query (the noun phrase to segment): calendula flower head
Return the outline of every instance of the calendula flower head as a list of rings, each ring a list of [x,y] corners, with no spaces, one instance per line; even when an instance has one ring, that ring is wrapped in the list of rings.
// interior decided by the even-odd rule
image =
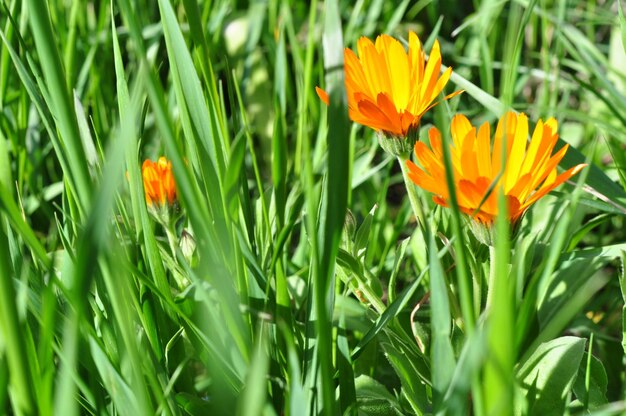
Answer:
[[[550,118],[545,123],[539,119],[529,143],[527,139],[529,131],[527,115],[509,112],[499,119],[492,146],[491,140],[490,125],[485,123],[478,128],[472,126],[465,116],[457,115],[453,118],[451,126],[452,143],[450,149],[456,197],[460,210],[471,219],[472,229],[479,240],[490,245],[492,226],[498,213],[498,194],[503,193],[507,202],[507,214],[513,230],[529,207],[542,197],[577,173],[586,165],[580,163],[559,175],[556,168],[570,146],[566,145],[552,154],[558,139],[556,119]],[[429,130],[430,147],[420,141],[415,144],[415,155],[421,167],[410,161],[406,162],[409,169],[409,177],[416,185],[433,194],[434,202],[445,207],[449,206],[450,197],[446,180],[441,135],[438,129],[434,127]],[[505,161],[502,157],[504,145]]]
[[[146,159],[142,166],[142,173],[146,203],[151,214],[155,216],[162,223],[167,224],[174,219],[178,209],[176,185],[172,171],[172,164],[164,157],[160,157],[156,162]]]
[[[372,128],[378,132],[381,145],[385,150],[397,156],[408,156],[416,140],[421,118],[426,112],[437,104],[436,100],[451,76],[452,69],[448,67],[440,77],[441,57],[439,42],[435,40],[427,64],[419,37],[411,31],[408,38],[408,53],[400,42],[392,37],[384,34],[377,37],[375,43],[365,37],[360,38],[357,44],[357,54],[347,47],[344,51],[345,81],[350,117],[353,121]],[[315,88],[321,99],[328,104],[328,96],[323,90]],[[447,99],[459,93],[460,91],[443,98]]]

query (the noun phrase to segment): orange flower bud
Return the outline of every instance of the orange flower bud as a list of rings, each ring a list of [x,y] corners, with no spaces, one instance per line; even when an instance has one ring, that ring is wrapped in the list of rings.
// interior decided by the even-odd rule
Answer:
[[[147,207],[159,206],[172,205],[176,202],[177,195],[176,190],[176,186],[172,172],[172,164],[164,157],[160,157],[156,163],[148,159],[143,162],[142,169],[142,174]]]

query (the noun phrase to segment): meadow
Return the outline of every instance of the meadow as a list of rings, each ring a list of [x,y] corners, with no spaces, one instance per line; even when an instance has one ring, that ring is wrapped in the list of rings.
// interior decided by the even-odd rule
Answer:
[[[188,0],[0,0],[0,414],[17,415],[573,415],[626,415],[626,277],[626,7],[618,0],[355,0],[296,1]]]

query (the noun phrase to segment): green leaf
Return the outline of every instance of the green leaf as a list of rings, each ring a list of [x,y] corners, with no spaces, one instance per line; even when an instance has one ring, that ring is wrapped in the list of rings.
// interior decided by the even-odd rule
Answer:
[[[339,385],[338,389],[339,391],[340,410],[343,415],[347,410],[353,408],[357,402],[356,391],[356,382],[353,367],[353,362],[350,355],[349,346],[348,334],[345,314],[341,313],[338,322],[338,334],[336,342],[336,351]]]
[[[121,412],[127,414],[140,414],[141,410],[133,391],[110,361],[105,352],[91,336],[89,340],[91,355],[97,368],[104,386],[110,395],[117,409]]]
[[[580,291],[582,287],[586,288],[582,293],[588,299],[594,293],[588,285],[593,282],[592,276],[609,262],[619,257],[622,251],[626,249],[626,243],[597,248],[580,250],[563,254],[559,260],[559,267],[551,277],[540,283],[538,303],[538,315],[541,325],[545,326],[558,312],[562,312],[565,306],[573,300],[574,294]],[[596,291],[601,289],[594,285]]]
[[[578,374],[575,382],[573,386],[573,390],[580,402],[588,404],[587,408],[591,410],[595,410],[608,403],[606,395],[607,391],[608,381],[607,374],[603,364],[598,358],[588,353],[590,359],[588,367],[586,360],[581,360],[581,364],[578,370]],[[589,376],[589,388],[586,387],[586,377]]]
[[[391,416],[402,415],[401,409],[397,401],[384,386],[374,379],[366,375],[361,375],[355,379],[356,392],[359,414],[365,416]]]
[[[159,4],[168,54],[169,61],[172,66],[174,81],[180,85],[180,89],[176,90],[179,105],[188,112],[191,124],[182,123],[188,137],[196,137],[204,146],[211,159],[206,162],[211,164],[220,178],[225,166],[223,145],[212,122],[216,109],[214,108],[209,109],[202,93],[203,89],[181,30],[171,5],[169,1],[160,0]],[[209,138],[213,139],[212,143],[208,142]]]
[[[246,143],[244,135],[240,133],[234,140],[229,161],[224,179],[224,187],[226,198],[226,202],[230,216],[233,221],[237,221],[238,193],[239,188],[238,187],[242,171],[244,168],[244,160],[246,147]]]
[[[415,354],[415,352],[399,344],[393,346],[389,341],[385,341],[380,344],[385,352],[390,363],[399,377],[402,384],[402,394],[408,401],[416,414],[423,414],[431,409],[431,401],[428,397],[425,384],[425,380],[431,380],[430,373],[424,358]]]
[[[125,156],[133,217],[135,222],[136,238],[144,243],[144,251],[148,266],[157,285],[166,297],[170,294],[169,286],[165,275],[165,271],[162,263],[150,218],[146,208],[143,184],[138,158],[139,151],[138,146],[138,136],[135,125],[136,116],[139,111],[139,103],[131,100],[126,79],[118,37],[113,20],[111,28],[116,80],[116,89],[118,100],[119,121],[120,129],[120,139],[127,142]]]
[[[626,19],[624,15],[624,12],[622,7],[621,0],[618,0],[617,3],[618,12],[621,31],[622,41],[622,45],[624,49],[625,54],[626,52]]]
[[[266,385],[268,376],[269,364],[269,357],[267,353],[267,343],[266,326],[262,324],[259,329],[257,340],[257,345],[249,367],[245,385],[241,396],[239,402],[237,414],[247,416],[254,416],[261,415],[264,406],[267,389]]]
[[[533,405],[529,410],[530,414],[535,414],[545,416],[562,415],[565,408],[567,396],[575,380],[584,353],[585,339],[571,336],[566,336],[549,341],[540,345],[518,371],[518,376],[527,394],[534,385],[536,390],[534,396],[526,398]]]
[[[0,208],[6,215],[13,228],[19,233],[33,252],[34,257],[38,259],[43,264],[45,268],[50,268],[52,265],[52,260],[49,258],[45,248],[40,242],[32,229],[25,221],[16,203],[12,198],[12,193],[0,182]]]
[[[626,249],[621,253],[620,260],[621,260],[619,276],[619,282],[622,298],[625,304],[622,308],[622,338],[621,342],[623,350],[626,354],[626,270],[625,266],[626,258]]]
[[[374,205],[359,227],[356,233],[354,247],[353,251],[353,255],[358,258],[362,257],[365,253],[365,249],[369,241],[370,230],[377,207],[377,205]]]
[[[13,183],[9,153],[10,149],[9,142],[4,136],[0,129],[0,183],[7,190],[11,189]]]
[[[436,410],[443,406],[443,397],[449,386],[456,363],[451,342],[451,328],[452,322],[448,294],[444,274],[436,248],[436,244],[432,235],[429,250],[430,278],[431,302],[431,362],[435,363],[432,368],[433,396],[433,404]]]
[[[77,120],[67,87],[63,68],[52,27],[47,3],[42,4],[35,0],[29,0],[27,4],[30,11],[29,16],[33,35],[44,77],[49,94],[49,108],[54,117],[63,143],[69,170],[66,172],[69,182],[75,186],[74,195],[84,213],[90,204],[91,192],[91,185],[85,155],[78,128]]]
[[[359,343],[354,349],[352,353],[353,359],[356,359],[363,350],[391,320],[398,316],[398,315],[406,306],[412,298],[414,294],[419,287],[425,274],[426,270],[424,270],[412,284],[404,290],[402,294],[386,308],[374,324],[363,337]]]
[[[25,341],[27,333],[23,327],[24,323],[19,316],[16,298],[17,291],[14,285],[14,273],[9,254],[8,240],[6,234],[2,231],[4,223],[0,227],[0,336],[3,346],[3,354],[10,373],[9,383],[6,387],[11,393],[11,400],[16,413],[27,415],[37,415],[33,375],[29,363],[36,357],[30,357],[26,348],[27,342]],[[0,221],[5,221],[0,215]]]
[[[99,168],[99,158],[89,127],[83,106],[78,95],[74,91],[74,108],[76,113],[79,131],[82,144],[84,148],[85,155],[91,175],[94,176]]]
[[[351,156],[350,128],[347,111],[343,71],[327,72],[327,84],[330,95],[329,118],[329,131],[334,134],[327,134],[326,141],[328,152],[327,177],[324,183],[324,197],[325,201],[320,218],[318,247],[319,253],[318,271],[313,285],[318,334],[317,351],[321,373],[321,393],[324,413],[333,414],[335,407],[333,372],[334,368],[331,360],[332,348],[330,317],[333,307],[333,302],[329,302],[331,290],[334,286],[334,275],[335,263],[343,230],[350,192]],[[343,42],[339,6],[337,0],[326,0],[325,5],[325,17],[323,38],[325,67],[341,67],[343,63]],[[317,7],[314,2],[310,7]]]
[[[176,394],[175,400],[178,405],[186,414],[190,415],[209,414],[212,410],[208,402],[193,395],[185,392]]]
[[[445,397],[444,396],[443,414],[459,415],[468,413],[467,409],[468,405],[467,397],[471,390],[474,376],[479,374],[482,369],[485,355],[488,350],[486,335],[483,327],[478,327],[476,331],[466,339],[462,349]]]

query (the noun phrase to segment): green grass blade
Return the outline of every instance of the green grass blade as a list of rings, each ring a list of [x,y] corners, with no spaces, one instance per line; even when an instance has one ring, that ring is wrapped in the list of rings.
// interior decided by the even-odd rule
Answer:
[[[24,337],[25,333],[21,327],[23,324],[18,315],[16,300],[16,292],[13,282],[14,274],[9,255],[9,249],[6,235],[2,229],[4,225],[0,229],[0,329],[4,347],[4,352],[9,372],[10,397],[15,414],[32,415],[37,414],[36,405],[36,393],[34,389],[33,375],[28,362],[35,357],[28,357]]]
[[[433,405],[435,409],[441,409],[444,404],[443,400],[445,393],[448,389],[456,362],[451,342],[451,326],[452,322],[444,273],[438,255],[434,239],[432,235],[429,247],[430,281],[430,295],[432,311],[431,318],[431,362],[434,363],[432,370],[433,394]]]
[[[319,274],[315,276],[314,289],[314,300],[316,305],[318,337],[317,349],[321,371],[322,396],[324,405],[323,411],[331,414],[335,413],[335,399],[333,375],[333,365],[330,359],[332,353],[331,338],[331,321],[333,302],[329,303],[329,293],[334,287],[333,280],[335,261],[344,224],[349,196],[350,170],[350,132],[345,104],[346,100],[342,70],[327,74],[327,86],[330,93],[329,120],[329,130],[334,132],[333,137],[327,136],[328,160],[328,171],[325,183],[326,204],[324,213],[320,220]],[[338,5],[336,1],[328,0],[325,5],[325,19],[323,40],[324,44],[324,61],[327,68],[341,68],[343,61],[341,22],[338,18]]]
[[[86,160],[71,99],[67,88],[62,64],[57,47],[54,41],[54,37],[49,15],[48,4],[43,5],[35,0],[29,0],[28,4],[30,12],[30,22],[51,102],[50,110],[57,121],[57,125],[67,153],[67,161],[70,171],[68,177],[75,187],[75,196],[79,202],[80,207],[85,211],[90,204],[91,188]]]

